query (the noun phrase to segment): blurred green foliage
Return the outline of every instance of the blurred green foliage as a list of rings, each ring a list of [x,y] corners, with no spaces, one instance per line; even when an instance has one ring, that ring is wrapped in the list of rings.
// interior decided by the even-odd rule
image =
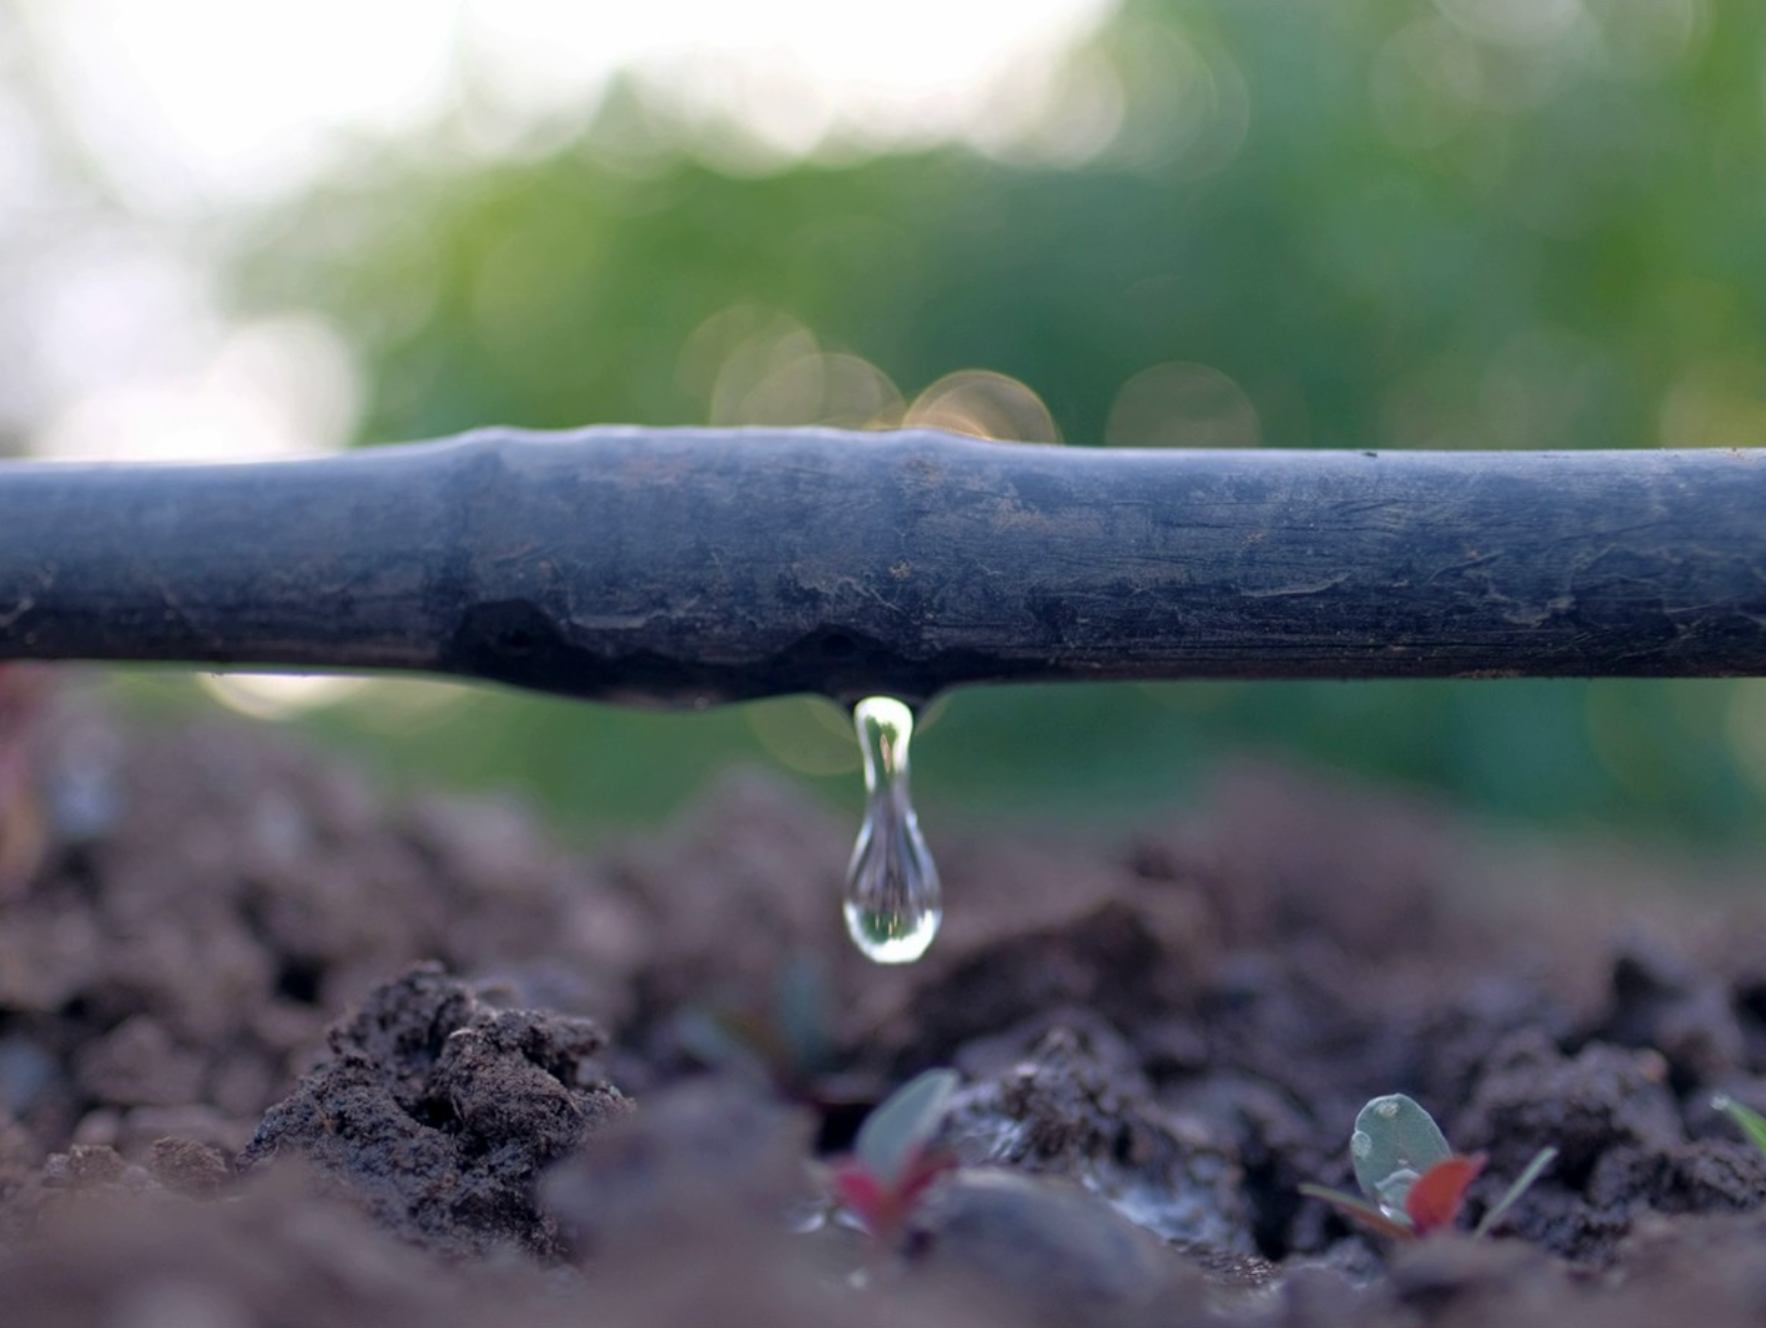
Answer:
[[[616,88],[578,130],[538,155],[466,163],[445,140],[374,157],[269,224],[238,276],[243,307],[316,309],[345,330],[367,365],[369,442],[433,436],[485,424],[858,422],[878,381],[908,401],[944,374],[984,367],[1028,384],[1070,444],[1133,440],[1111,416],[1125,382],[1172,361],[1221,375],[1265,446],[1626,447],[1766,443],[1766,262],[1761,261],[1766,145],[1761,93],[1766,7],[1701,0],[1341,0],[1134,0],[1082,51],[1021,143],[992,157],[957,147],[871,156],[834,143],[817,159],[737,172],[707,135],[637,83]],[[923,741],[917,776],[932,824],[960,809],[1114,814],[1168,799],[1223,754],[1254,746],[1441,791],[1505,816],[1724,839],[1759,835],[1766,714],[1752,683],[1508,683],[1392,685],[1173,685],[979,691],[956,696]],[[803,701],[711,715],[662,718],[489,693],[394,742],[398,758],[468,783],[523,783],[578,821],[614,822],[664,811],[730,758],[805,750],[805,769],[833,771],[843,739]],[[818,352],[857,356],[874,376],[852,405],[827,387],[794,398],[760,390],[795,361]],[[324,723],[358,739],[371,731],[345,708]],[[1190,423],[1205,442],[1220,412],[1205,402]]]

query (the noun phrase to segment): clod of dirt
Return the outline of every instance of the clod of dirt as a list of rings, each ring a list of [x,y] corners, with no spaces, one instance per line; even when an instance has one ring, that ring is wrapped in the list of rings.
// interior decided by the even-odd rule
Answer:
[[[562,1249],[556,1225],[538,1212],[534,1191],[539,1172],[630,1106],[613,1086],[593,1076],[592,1060],[607,1044],[598,1026],[585,1018],[493,1007],[474,988],[424,964],[370,994],[359,1010],[330,1029],[328,1058],[303,1078],[290,1098],[271,1108],[239,1163],[246,1171],[278,1157],[299,1157],[393,1231],[445,1255],[481,1254],[500,1245],[516,1245],[542,1257],[556,1257]]]
[[[851,846],[851,829],[841,829],[799,795],[773,781],[749,774],[722,779],[679,821],[674,834],[624,848],[614,855],[610,875],[646,924],[635,982],[644,1016],[668,1018],[685,1005],[704,1002],[739,1009],[748,1001],[770,1002],[782,964],[792,957],[819,956],[842,1004],[869,966],[846,940],[838,906],[843,868]]]
[[[1397,1310],[1418,1316],[1426,1322],[1463,1315],[1473,1321],[1496,1320],[1516,1310],[1515,1287],[1530,1287],[1537,1305],[1527,1307],[1532,1311],[1554,1300],[1567,1299],[1568,1281],[1545,1254],[1523,1243],[1478,1240],[1457,1233],[1419,1242],[1397,1252],[1392,1260],[1390,1281],[1384,1291]]]
[[[42,731],[49,836],[38,872],[0,903],[0,1105],[48,1151],[79,1142],[111,1144],[136,1161],[162,1136],[196,1137],[234,1152],[248,1141],[260,1115],[307,1065],[331,1018],[411,962],[432,957],[471,977],[498,977],[538,993],[528,1004],[618,1021],[631,1007],[631,971],[646,948],[636,908],[589,865],[548,843],[534,818],[504,804],[435,797],[396,802],[379,795],[359,772],[243,726],[210,723],[171,733],[127,731],[70,690]],[[56,790],[70,778],[89,792],[70,802]]]
[[[37,1169],[43,1160],[43,1153],[35,1138],[2,1109],[0,1109],[0,1216],[2,1216],[12,1197],[35,1177]]]
[[[1654,1049],[1666,1058],[1671,1083],[1681,1091],[1698,1082],[1717,1083],[1736,1074],[1745,1064],[1746,1040],[1726,983],[1714,974],[1701,971],[1658,944],[1636,937],[1615,959],[1612,978],[1611,1007],[1600,1036],[1619,1045]]]
[[[1064,1322],[1110,1316],[1124,1309],[1146,1308],[1162,1297],[1183,1296],[1200,1301],[1206,1288],[1199,1270],[1185,1264],[1139,1226],[1120,1217],[1106,1202],[1068,1182],[1004,1171],[962,1171],[941,1187],[915,1222],[916,1264],[982,1281],[1037,1311],[1038,1317]]]
[[[1147,1014],[1181,1007],[1193,999],[1208,968],[1206,916],[1178,891],[1142,885],[1127,898],[1075,899],[1073,909],[1033,922],[1006,913],[997,932],[988,938],[952,944],[914,975],[914,992],[872,1035],[885,1043],[932,1040],[954,1047],[1039,1012],[1084,1005],[1110,1020],[1144,1018]],[[953,895],[961,890],[962,877],[953,870]]]
[[[119,1185],[138,1190],[145,1187],[148,1178],[144,1170],[129,1163],[113,1149],[106,1146],[88,1146],[76,1145],[65,1153],[54,1154],[45,1164],[43,1179],[46,1188],[69,1191],[79,1191]]]
[[[0,1303],[7,1323],[44,1328],[318,1328],[370,1323],[378,1328],[475,1328],[518,1321],[525,1328],[559,1328],[582,1323],[580,1308],[529,1278],[510,1285],[485,1268],[454,1270],[391,1237],[359,1213],[272,1178],[270,1184],[254,1184],[226,1203],[197,1203],[167,1195],[119,1194],[66,1210],[39,1229],[28,1243],[10,1243],[0,1254]]]
[[[147,1169],[154,1179],[171,1191],[195,1199],[211,1199],[217,1197],[233,1178],[233,1172],[226,1158],[218,1149],[191,1141],[167,1137],[156,1141],[152,1146]]]
[[[1237,1159],[1229,1142],[1212,1137],[1201,1122],[1159,1107],[1134,1065],[1134,1054],[1118,1036],[1094,1023],[1089,1029],[1058,1025],[1022,1049],[1022,1058],[993,1077],[961,1091],[953,1103],[945,1137],[965,1164],[1007,1164],[1027,1171],[1068,1177],[1108,1200],[1122,1214],[1166,1239],[1248,1254],[1253,1248]]]
[[[1475,1192],[1488,1204],[1538,1148],[1554,1144],[1560,1155],[1540,1183],[1518,1204],[1510,1220],[1515,1230],[1564,1257],[1591,1264],[1609,1264],[1633,1221],[1648,1210],[1739,1209],[1758,1205],[1766,1189],[1766,1168],[1759,1155],[1731,1140],[1687,1142],[1662,1055],[1653,1050],[1634,1051],[1597,1042],[1568,1057],[1539,1031],[1515,1035],[1495,1052],[1452,1136],[1462,1147],[1487,1149],[1493,1162]]]
[[[1463,1146],[1490,1150],[1493,1167],[1516,1172],[1540,1146],[1555,1145],[1559,1154],[1553,1173],[1562,1184],[1579,1185],[1608,1150],[1619,1146],[1659,1153],[1684,1141],[1684,1134],[1660,1054],[1594,1043],[1568,1056],[1540,1031],[1515,1034],[1493,1052],[1471,1100],[1454,1127],[1452,1137]]]
[[[592,1147],[579,1150],[547,1173],[541,1188],[544,1209],[577,1251],[603,1256],[639,1246],[718,1236],[746,1225],[784,1229],[787,1212],[817,1197],[805,1167],[813,1145],[814,1122],[807,1111],[789,1108],[736,1076],[702,1076],[656,1092],[638,1111],[598,1132]]]

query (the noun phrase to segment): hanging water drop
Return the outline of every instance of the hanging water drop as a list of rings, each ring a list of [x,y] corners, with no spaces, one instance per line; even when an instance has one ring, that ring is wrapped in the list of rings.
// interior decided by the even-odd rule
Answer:
[[[866,793],[866,811],[848,870],[844,908],[849,934],[862,952],[878,963],[906,963],[919,959],[933,940],[942,918],[942,890],[937,870],[918,827],[909,791],[909,750],[914,720],[911,708],[894,698],[872,697],[854,707],[854,721],[862,752]]]

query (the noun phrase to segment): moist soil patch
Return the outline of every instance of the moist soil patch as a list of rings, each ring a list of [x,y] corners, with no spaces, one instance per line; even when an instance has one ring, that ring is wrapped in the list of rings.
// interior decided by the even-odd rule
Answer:
[[[1758,1322],[1766,1313],[1766,1163],[1710,1105],[1717,1091],[1766,1108],[1766,962],[1762,910],[1743,889],[1747,866],[1640,865],[1613,849],[1504,845],[1434,809],[1264,767],[1221,772],[1205,798],[1114,844],[935,829],[949,907],[945,932],[922,964],[878,969],[851,951],[836,905],[852,827],[762,776],[725,781],[665,833],[583,858],[558,850],[520,809],[477,800],[383,797],[354,770],[242,725],[140,733],[67,699],[32,740],[30,805],[6,814],[41,831],[0,896],[0,1295],[7,1323],[219,1326],[492,1323],[1532,1325]],[[1309,1181],[1353,1189],[1347,1135],[1364,1100],[1400,1090],[1424,1103],[1459,1149],[1489,1155],[1467,1205],[1474,1220],[1546,1144],[1559,1158],[1490,1238],[1449,1233],[1402,1245],[1360,1233],[1297,1188]],[[959,1160],[888,1243],[857,1230],[828,1204],[825,1171],[875,1101],[917,1071],[942,1064],[962,1076],[938,1142]]]

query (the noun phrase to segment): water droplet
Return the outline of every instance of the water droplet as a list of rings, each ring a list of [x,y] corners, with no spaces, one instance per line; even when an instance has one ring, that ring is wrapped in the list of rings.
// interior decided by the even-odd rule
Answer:
[[[942,917],[942,890],[937,870],[918,827],[909,792],[909,749],[914,720],[910,707],[893,698],[875,697],[862,700],[854,709],[854,721],[863,756],[867,805],[848,871],[844,908],[849,934],[862,952],[878,963],[906,963],[919,959],[934,938]]]
[[[1364,1158],[1370,1155],[1374,1146],[1372,1137],[1367,1132],[1358,1130],[1353,1132],[1351,1139],[1351,1150],[1354,1157]]]

